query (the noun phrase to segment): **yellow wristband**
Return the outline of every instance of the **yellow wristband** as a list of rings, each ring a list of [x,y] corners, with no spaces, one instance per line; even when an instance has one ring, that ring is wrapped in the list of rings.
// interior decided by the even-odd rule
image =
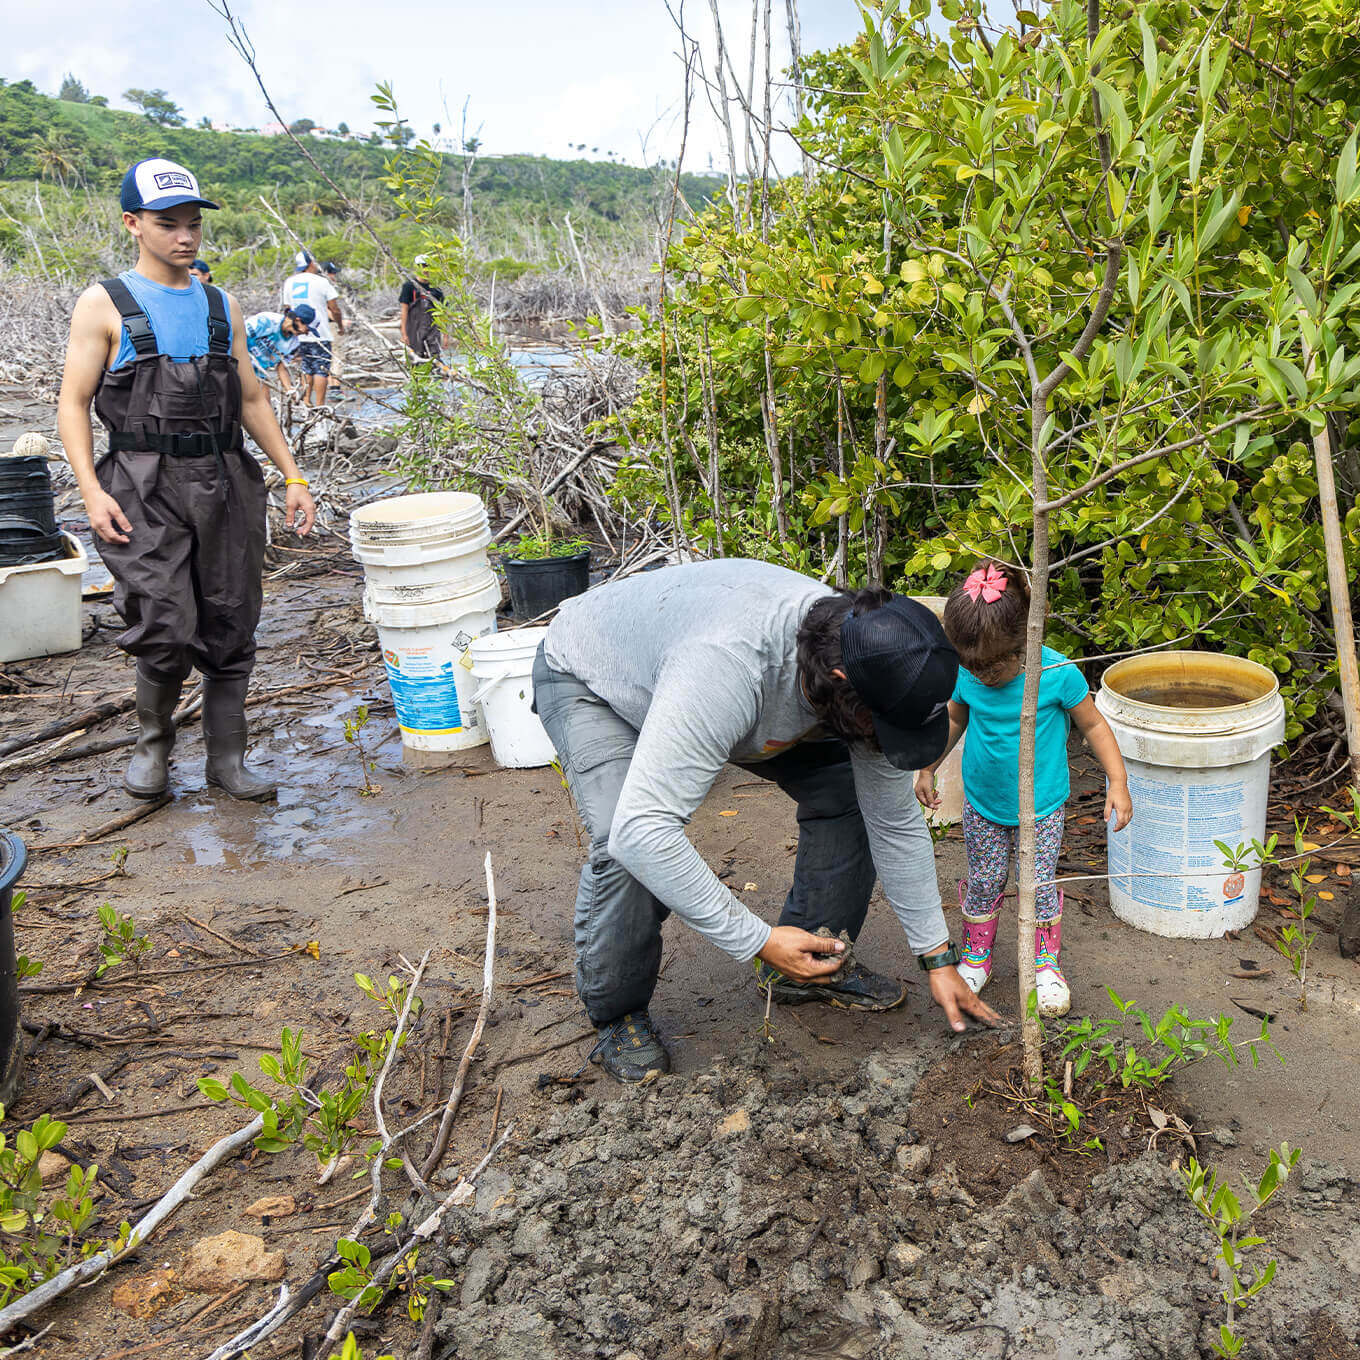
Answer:
[[[305,488],[310,486],[307,479],[300,477],[293,477],[291,478],[285,478],[285,486],[299,485]]]

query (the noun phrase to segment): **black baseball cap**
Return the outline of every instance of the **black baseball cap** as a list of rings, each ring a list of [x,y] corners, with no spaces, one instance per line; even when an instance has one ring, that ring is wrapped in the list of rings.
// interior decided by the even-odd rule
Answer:
[[[883,754],[896,768],[915,771],[934,763],[946,749],[949,727],[947,705],[956,684],[959,660],[937,617],[927,607],[905,596],[895,595],[880,607],[848,615],[841,626],[842,659],[847,678],[872,715],[876,735]]]

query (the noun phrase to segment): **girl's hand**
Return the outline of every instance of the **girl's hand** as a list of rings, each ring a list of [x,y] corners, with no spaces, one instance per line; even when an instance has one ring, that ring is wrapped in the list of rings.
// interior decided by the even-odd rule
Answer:
[[[1126,781],[1109,781],[1104,810],[1104,820],[1108,824],[1112,815],[1117,819],[1112,830],[1119,832],[1132,820],[1133,808]]]
[[[935,772],[931,770],[922,770],[916,774],[914,786],[915,796],[922,805],[931,809],[939,808],[942,800],[936,789]]]

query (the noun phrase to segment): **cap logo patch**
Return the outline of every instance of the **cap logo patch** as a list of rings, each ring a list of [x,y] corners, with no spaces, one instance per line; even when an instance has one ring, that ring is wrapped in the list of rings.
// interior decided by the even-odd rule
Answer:
[[[188,174],[177,171],[155,172],[154,179],[157,189],[164,190],[177,189],[195,190],[194,182]]]

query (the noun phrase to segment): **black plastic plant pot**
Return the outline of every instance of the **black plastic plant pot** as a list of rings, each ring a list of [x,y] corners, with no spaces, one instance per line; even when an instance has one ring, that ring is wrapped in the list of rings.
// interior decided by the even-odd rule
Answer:
[[[587,549],[574,555],[525,560],[507,559],[505,566],[514,615],[521,620],[531,620],[554,609],[566,599],[584,593],[588,587],[591,550]]]
[[[37,456],[11,456],[0,457],[0,498],[11,492],[28,493],[52,490],[46,458]]]
[[[19,1089],[24,1048],[20,1024],[16,949],[11,908],[14,886],[25,869],[27,856],[24,843],[12,832],[0,828],[0,1103],[9,1108]]]

